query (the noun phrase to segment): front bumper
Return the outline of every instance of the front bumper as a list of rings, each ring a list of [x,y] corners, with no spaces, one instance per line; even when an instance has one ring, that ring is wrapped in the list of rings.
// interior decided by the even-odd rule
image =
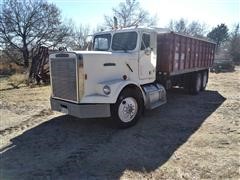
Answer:
[[[61,112],[77,117],[81,118],[85,118],[110,117],[111,115],[110,108],[110,104],[76,104],[74,103],[61,100],[55,99],[51,97],[50,99],[51,107],[52,110]]]

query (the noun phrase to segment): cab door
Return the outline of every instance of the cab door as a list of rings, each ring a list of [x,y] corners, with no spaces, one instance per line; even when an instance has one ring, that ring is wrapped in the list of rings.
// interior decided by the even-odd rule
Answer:
[[[156,66],[156,38],[157,40],[156,33],[154,32],[149,31],[145,31],[141,33],[140,41],[139,60],[139,79],[141,80],[145,80],[145,84],[148,79],[150,83],[151,82],[155,80],[156,74],[156,70],[155,72]]]

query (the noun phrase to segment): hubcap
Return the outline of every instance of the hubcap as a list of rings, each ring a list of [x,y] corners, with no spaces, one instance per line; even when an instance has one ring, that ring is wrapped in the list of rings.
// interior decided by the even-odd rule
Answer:
[[[118,113],[119,117],[121,120],[121,121],[125,122],[129,122],[133,120],[136,115],[138,110],[138,106],[137,102],[134,98],[130,97],[126,97],[128,98],[123,99],[120,104],[118,109]]]

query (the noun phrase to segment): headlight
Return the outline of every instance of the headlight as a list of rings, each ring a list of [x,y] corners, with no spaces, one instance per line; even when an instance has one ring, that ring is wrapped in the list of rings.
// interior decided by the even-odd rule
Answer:
[[[103,90],[104,94],[109,95],[111,92],[111,90],[109,86],[107,85],[106,84],[103,88]]]

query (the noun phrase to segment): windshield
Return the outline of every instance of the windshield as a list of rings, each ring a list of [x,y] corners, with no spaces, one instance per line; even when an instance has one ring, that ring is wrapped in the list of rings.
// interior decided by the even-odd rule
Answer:
[[[94,38],[94,42],[93,46],[94,44],[93,49],[96,51],[105,51],[109,50],[110,46],[111,38],[111,34],[102,34],[100,35],[96,35]]]
[[[130,50],[134,50],[136,48],[137,40],[137,33],[135,32],[122,32],[120,33],[115,33],[113,36],[112,46],[112,50],[123,50],[125,51]]]

